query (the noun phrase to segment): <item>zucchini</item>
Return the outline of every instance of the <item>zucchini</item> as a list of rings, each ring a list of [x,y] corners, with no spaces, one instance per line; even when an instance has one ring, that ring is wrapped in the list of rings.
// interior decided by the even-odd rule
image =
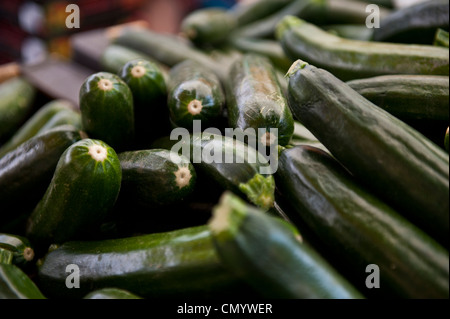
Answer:
[[[303,124],[297,121],[295,121],[294,135],[290,144],[292,146],[303,145],[307,145],[315,147],[320,149],[326,152],[329,152],[327,148],[306,128]]]
[[[284,7],[293,2],[293,0],[262,0],[258,1],[249,1],[239,2],[230,9],[231,14],[232,14],[236,17],[239,26],[243,26],[259,20],[261,20],[274,13],[280,10]]]
[[[237,20],[234,15],[232,15],[228,9],[216,7],[207,7],[195,10],[190,13],[181,21],[181,25],[180,27],[182,34],[199,47],[204,47],[220,45],[225,42],[229,35],[238,25]]]
[[[66,149],[74,143],[82,139],[82,133],[70,126],[62,126],[37,136],[22,144],[10,152],[0,159],[0,202],[4,207],[1,211],[0,231],[5,232],[7,223],[27,215],[32,211],[44,194],[52,178],[54,171],[61,156]],[[23,199],[26,193],[26,200]]]
[[[168,101],[167,103],[169,108],[171,123],[177,127],[182,127],[191,131],[193,128],[193,120],[202,120],[202,124],[211,127],[216,125],[222,116],[225,105],[225,97],[220,80],[213,72],[192,60],[187,60],[176,65],[172,68],[169,75],[170,79],[168,87],[169,89]]]
[[[196,172],[188,158],[179,155],[168,150],[158,149],[135,151],[118,154],[122,170],[122,183],[119,201],[127,203],[131,205],[136,204],[141,207],[152,208],[177,203],[182,201],[192,194],[195,188],[196,176]]]
[[[91,292],[86,295],[83,299],[102,300],[111,300],[109,299],[115,300],[136,299],[142,299],[142,298],[134,294],[122,289],[112,288],[104,288],[102,289],[96,290]]]
[[[336,159],[340,162],[361,181],[406,217],[418,225],[443,244],[448,245],[449,221],[449,157],[442,149],[406,124],[366,99],[346,84],[328,72],[298,60],[290,71],[289,104],[294,114],[330,151]]]
[[[349,86],[367,99],[388,112],[402,120],[429,120],[444,121],[448,122],[449,118],[449,76],[443,76],[403,75],[390,75],[386,76],[381,76],[365,79],[360,79],[347,82]]]
[[[240,278],[246,282],[264,297],[279,299],[360,299],[364,297],[324,259],[312,248],[302,243],[296,230],[289,224],[280,219],[263,214],[261,210],[247,204],[231,193],[226,193],[213,211],[213,217],[208,224],[211,231],[216,249],[223,263]]]
[[[81,87],[79,92],[80,106],[83,128],[90,137],[101,140],[110,145],[117,151],[124,151],[134,142],[135,136],[135,127],[134,112],[133,95],[127,84],[117,75],[106,72],[100,72],[90,75],[84,82]]]
[[[408,43],[425,44],[429,45],[433,44],[436,29],[441,28],[448,30],[449,26],[449,0],[434,0],[432,1],[423,1],[413,5],[395,11],[388,16],[380,20],[380,28],[375,28],[373,36],[374,41],[385,42]]]
[[[19,146],[21,144],[38,134],[38,133],[55,114],[62,110],[72,109],[74,106],[68,101],[60,99],[56,100],[53,100],[45,104],[30,117],[14,134],[6,143],[1,146],[0,151],[0,158],[4,156],[5,154]]]
[[[436,75],[449,75],[449,50],[429,45],[412,45],[351,40],[342,38],[327,32],[312,24],[291,16],[286,18],[278,25],[277,34],[287,55],[293,59],[301,59],[327,70],[336,76],[345,81],[382,75],[405,74]]]
[[[390,207],[376,197],[349,174],[347,170],[329,155],[321,150],[307,146],[298,146],[294,148],[282,151],[276,178],[277,186],[283,197],[290,203],[291,209],[286,211],[292,219],[299,220],[313,231],[328,249],[325,257],[339,262],[343,271],[353,278],[356,288],[365,293],[383,298],[391,297],[429,299],[449,297],[449,252],[421,230],[409,222]],[[371,292],[365,286],[366,266],[376,264],[380,269],[381,287]],[[379,174],[384,171],[378,170]]]
[[[19,76],[8,80],[0,84],[0,142],[4,141],[10,138],[23,123],[31,113],[34,104],[36,93],[36,89],[25,79]]]
[[[143,59],[134,59],[124,64],[119,73],[120,78],[127,84],[133,94],[134,116],[136,136],[137,142],[141,149],[147,148],[152,138],[156,138],[163,135],[170,130],[169,113],[167,107],[167,89],[166,80],[163,73],[156,63]]]
[[[324,0],[324,9],[317,14],[306,20],[311,21],[311,23],[319,24],[323,25],[324,24],[363,24],[365,25],[370,12],[367,11],[368,4],[357,0]],[[392,10],[383,6],[379,6],[380,20],[384,19],[392,13]],[[374,4],[378,1],[376,0],[369,4]]]
[[[126,290],[143,298],[190,297],[213,297],[232,287],[240,286],[239,280],[224,268],[219,259],[214,248],[210,232],[206,225],[167,232],[100,241],[86,241],[68,242],[47,254],[38,270],[38,283],[42,290],[51,297],[79,298],[94,290],[112,287]],[[66,268],[70,263],[79,266],[80,289],[67,289],[65,282],[67,277]]]
[[[121,184],[122,173],[117,153],[109,146],[100,140],[85,139],[71,145],[61,156],[46,192],[28,219],[26,233],[33,245],[39,250],[47,249],[50,244],[58,244],[82,235],[83,232],[101,222],[107,215],[114,205],[118,196]]]
[[[439,28],[436,33],[435,36],[434,43],[432,43],[436,46],[440,46],[445,48],[449,48],[449,32]]]
[[[332,33],[340,37],[348,39],[364,41],[371,41],[373,37],[373,29],[369,28],[364,24],[336,24],[334,25],[327,25],[323,27],[325,31]]]
[[[34,260],[35,253],[33,248],[28,239],[22,236],[10,234],[0,233],[0,249],[4,249],[10,251],[12,254],[12,264],[14,264],[21,268],[24,267],[32,261]]]
[[[234,64],[230,72],[229,80],[227,83],[227,101],[229,124],[231,128],[240,129],[244,131],[251,128],[255,131],[253,135],[260,129],[266,130],[263,143],[268,146],[275,141],[272,134],[271,129],[278,129],[278,135],[276,136],[280,145],[287,145],[291,140],[294,130],[294,120],[271,62],[265,57],[253,54],[246,54]]]
[[[0,299],[47,299],[45,297],[37,286],[28,275],[15,265],[7,264],[0,264]]]

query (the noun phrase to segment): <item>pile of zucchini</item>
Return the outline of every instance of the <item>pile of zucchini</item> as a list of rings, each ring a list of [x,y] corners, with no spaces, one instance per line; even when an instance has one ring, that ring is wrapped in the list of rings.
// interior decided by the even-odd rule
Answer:
[[[334,0],[262,0],[226,9],[199,9],[184,17],[178,35],[161,34],[141,27],[125,26],[108,33],[110,42],[99,61],[104,69],[92,73],[79,89],[79,105],[75,106],[61,99],[37,106],[36,89],[19,75],[0,84],[0,299],[142,299],[169,298],[354,299],[449,299],[449,90],[448,1],[430,1],[399,9],[394,1]],[[367,28],[367,4],[377,4],[381,28]],[[227,135],[230,129],[262,133],[243,140]],[[198,153],[212,155],[214,160],[199,159]]]

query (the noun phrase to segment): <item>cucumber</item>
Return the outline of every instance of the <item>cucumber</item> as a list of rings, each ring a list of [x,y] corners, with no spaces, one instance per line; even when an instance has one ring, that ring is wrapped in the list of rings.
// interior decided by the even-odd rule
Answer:
[[[291,16],[286,18],[278,25],[277,34],[287,55],[293,59],[301,59],[327,70],[336,76],[345,81],[382,75],[407,74],[434,75],[449,75],[449,50],[429,45],[412,45],[351,40],[342,38],[327,32],[312,24]]]
[[[182,34],[199,47],[217,46],[225,42],[229,35],[238,25],[237,20],[234,15],[232,15],[228,9],[216,7],[207,7],[195,10],[188,14],[181,22],[180,30]]]
[[[309,146],[298,146],[294,148],[282,151],[276,178],[277,186],[284,198],[290,203],[291,209],[286,211],[292,219],[298,220],[311,229],[328,249],[324,256],[330,260],[338,261],[343,271],[352,278],[356,288],[370,297],[391,298],[411,298],[428,299],[449,298],[449,252],[430,237],[376,197],[356,180],[335,160],[325,152]],[[370,291],[364,286],[368,275],[365,271],[366,266],[376,264],[380,269],[381,287]]]
[[[72,145],[62,154],[46,192],[30,216],[27,223],[26,235],[37,249],[41,251],[48,248],[50,244],[59,244],[82,235],[84,231],[103,221],[116,202],[120,190],[122,173],[118,157],[114,149],[102,141],[90,139],[84,139]]]
[[[212,297],[232,287],[240,286],[239,280],[224,268],[219,259],[214,248],[210,232],[206,225],[167,232],[101,241],[68,242],[48,253],[38,271],[38,283],[42,290],[50,297],[80,298],[92,291],[105,288],[114,287],[118,289],[126,290],[143,298],[182,298],[200,296],[205,298]],[[71,264],[79,266],[80,289],[66,289],[66,267]]]
[[[134,112],[133,95],[127,84],[117,75],[106,72],[100,72],[91,75],[85,80],[80,89],[79,97],[81,114],[83,127],[87,134],[92,138],[102,140],[119,152],[127,150],[134,141],[135,137],[135,127]]]
[[[135,127],[137,143],[140,149],[145,149],[153,139],[164,135],[170,130],[169,113],[167,107],[167,89],[166,80],[163,73],[156,63],[144,59],[134,59],[124,64],[119,73],[120,78],[127,84],[133,94],[134,114]]]
[[[210,127],[216,126],[223,113],[223,109],[225,106],[225,97],[220,80],[213,72],[192,60],[187,60],[176,65],[172,68],[169,75],[170,79],[168,86],[169,90],[168,99],[167,103],[169,108],[171,122],[177,127],[185,128],[191,131],[193,130],[193,120],[201,120],[203,125]]]
[[[12,234],[0,233],[0,249],[6,249],[12,253],[12,264],[16,265],[21,268],[24,267],[32,261],[34,260],[35,253],[33,248],[28,239],[22,236]]]
[[[30,277],[19,268],[15,265],[7,264],[0,264],[0,299],[47,299],[40,290]]]
[[[10,152],[0,159],[0,202],[4,207],[1,211],[0,231],[4,232],[8,231],[6,227],[9,222],[30,214],[44,194],[51,180],[60,157],[67,148],[81,139],[83,134],[71,126],[62,126],[49,131],[44,134],[37,136],[22,144]],[[26,194],[26,200],[24,200],[24,194]]]
[[[289,104],[294,114],[330,151],[336,159],[340,162],[361,181],[406,217],[418,225],[443,244],[448,245],[449,221],[449,157],[443,150],[408,125],[372,103],[346,84],[328,72],[298,60],[290,72]]]
[[[142,299],[142,298],[125,290],[121,289],[113,288],[103,288],[105,289],[100,289],[89,293],[82,299],[105,300],[111,300],[109,299],[115,300],[136,299]]]
[[[449,48],[449,32],[439,28],[436,33],[435,36],[434,43],[432,43],[436,46],[440,46],[445,48]]]
[[[367,99],[388,112],[402,120],[426,120],[449,121],[449,76],[443,76],[403,75],[390,75],[388,76],[381,76],[365,79],[360,79],[347,82],[349,86]]]
[[[295,229],[289,224],[280,219],[263,214],[261,210],[247,204],[235,195],[227,192],[213,211],[213,217],[208,224],[211,231],[216,249],[223,263],[240,278],[246,282],[264,297],[278,299],[361,299],[364,297],[324,259],[312,248],[302,243]]]
[[[5,154],[19,146],[21,144],[35,136],[50,119],[57,113],[62,110],[72,109],[73,105],[68,101],[60,99],[56,100],[53,100],[45,104],[30,117],[14,134],[6,143],[1,146],[0,151],[0,158],[4,156]]]
[[[251,129],[255,130],[254,135],[260,129],[266,130],[267,141],[262,141],[268,146],[275,142],[273,134],[269,129],[278,129],[278,135],[276,136],[280,145],[287,145],[291,140],[294,130],[294,121],[293,117],[281,88],[273,66],[267,58],[259,55],[251,54],[246,54],[233,65],[227,85],[227,101],[229,124],[231,128],[237,128],[243,130]]]
[[[293,2],[293,0],[261,0],[259,1],[251,1],[239,2],[231,8],[230,12],[236,17],[239,26],[243,26],[259,20],[263,19],[272,14],[280,10],[284,7]]]
[[[18,76],[10,79],[0,84],[0,142],[5,141],[10,138],[23,123],[25,121],[32,111],[33,106],[36,94],[36,89],[26,80],[22,77]]]
[[[152,208],[174,204],[183,201],[192,194],[195,188],[196,176],[196,172],[189,159],[168,150],[160,149],[154,149],[150,150],[136,151],[118,154],[122,170],[122,183],[119,201],[127,203],[130,205],[136,204],[141,207]]]
[[[373,36],[374,41],[385,42],[408,43],[425,44],[429,45],[433,44],[436,29],[441,28],[448,30],[449,26],[449,1],[445,0],[435,0],[431,1],[425,1],[397,10],[388,16],[380,20],[380,28],[375,28]]]

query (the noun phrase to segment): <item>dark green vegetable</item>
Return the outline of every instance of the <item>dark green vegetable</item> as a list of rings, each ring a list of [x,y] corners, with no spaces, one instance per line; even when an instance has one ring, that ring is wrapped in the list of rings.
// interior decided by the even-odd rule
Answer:
[[[273,66],[267,58],[259,55],[251,54],[247,54],[233,65],[227,85],[227,102],[229,122],[230,127],[240,129],[243,131],[250,129],[254,130],[253,137],[260,134],[259,129],[266,130],[266,135],[262,137],[262,143],[268,146],[274,144],[277,137],[279,145],[287,145],[290,141],[292,137],[294,129],[294,121],[293,117],[281,88]],[[278,129],[277,135],[271,129]]]
[[[33,260],[35,255],[34,250],[28,239],[22,236],[11,234],[0,233],[0,249],[4,249],[10,251],[12,254],[12,258],[11,262],[16,265],[20,267],[24,267]]]
[[[21,77],[15,77],[0,84],[0,142],[9,139],[23,123],[31,113],[36,94],[36,90],[28,81]]]
[[[182,298],[200,296],[206,298],[215,296],[233,287],[239,287],[239,280],[224,268],[218,257],[214,248],[210,232],[206,226],[200,226],[168,232],[101,241],[68,242],[47,254],[39,270],[38,279],[39,285],[44,292],[50,296],[72,298],[82,297],[91,291],[111,287],[128,291],[144,298],[156,298],[175,297]],[[80,269],[80,289],[67,289],[65,284],[67,276],[66,267],[75,263]]]
[[[223,113],[223,109],[225,106],[225,97],[220,80],[213,72],[192,60],[187,60],[175,66],[171,69],[170,73],[168,104],[172,124],[178,127],[182,127],[193,131],[193,120],[200,120],[202,124],[207,127],[212,127],[216,126]]]
[[[224,264],[240,278],[245,281],[263,296],[268,298],[285,299],[360,299],[364,297],[338,273],[331,265],[309,246],[302,243],[297,231],[291,225],[280,219],[268,216],[258,209],[247,204],[231,193],[226,193],[219,204],[214,208],[213,217],[209,223],[216,249]]]
[[[327,25],[322,28],[328,32],[333,33],[338,36],[343,38],[355,40],[366,41],[371,41],[373,37],[373,29],[368,27],[364,24],[337,24],[333,25]]]
[[[263,19],[293,2],[293,0],[261,0],[259,1],[249,1],[239,2],[231,9],[231,13],[235,16],[238,22],[239,26],[243,26],[259,20]]]
[[[382,75],[405,74],[438,75],[449,75],[449,50],[429,45],[412,45],[351,40],[342,38],[327,32],[306,21],[291,16],[285,18],[278,26],[277,34],[287,55],[293,59],[301,59],[329,71],[342,80],[351,80],[359,78],[365,78]]]
[[[389,75],[363,79],[346,82],[349,86],[370,101],[397,117],[403,120],[417,119],[418,120],[436,120],[449,121],[449,76],[443,76],[405,75]]]
[[[295,125],[294,134],[291,143],[289,144],[294,146],[299,145],[307,145],[315,147],[329,153],[328,149],[307,129],[304,125],[297,121],[295,121]]]
[[[283,196],[291,205],[288,216],[297,220],[300,216],[301,223],[307,225],[328,249],[325,257],[336,261],[362,292],[375,296],[428,299],[449,298],[449,258],[448,251],[433,240],[429,236],[402,217],[395,211],[373,195],[350,175],[339,163],[326,153],[318,149],[307,146],[299,146],[282,151],[276,176],[277,186]],[[379,266],[381,283],[380,288],[369,291],[365,285],[368,274],[365,271],[366,267],[373,264]]]
[[[443,244],[448,245],[449,221],[449,157],[443,150],[412,128],[366,99],[346,84],[325,70],[317,68],[302,61],[297,61],[290,72],[289,103],[294,114],[330,151],[336,159],[340,162],[361,181],[396,208],[399,212],[418,225]]]
[[[337,24],[365,24],[371,12],[367,8],[368,4],[362,2],[358,0],[323,0],[323,9],[309,19],[305,18],[313,23],[324,25]],[[383,6],[379,6],[380,21],[384,19],[392,13],[392,10]],[[376,4],[377,0],[375,0],[369,4]]]
[[[27,236],[38,250],[47,249],[50,244],[59,244],[78,237],[85,231],[101,222],[107,215],[114,205],[118,196],[121,184],[122,172],[117,154],[110,146],[99,140],[85,139],[72,145],[62,154],[50,183],[45,194],[29,218],[26,232]]]
[[[7,264],[0,264],[0,299],[46,299],[37,286],[31,279],[28,275],[15,265]]]
[[[134,142],[135,134],[135,125],[134,114],[133,95],[127,84],[117,75],[105,72],[99,72],[88,77],[83,84],[80,90],[80,106],[83,128],[90,137],[101,140],[110,145],[117,151],[124,151]]]
[[[100,289],[89,293],[82,299],[108,300],[112,299],[113,300],[137,299],[142,299],[142,298],[134,294],[122,289],[112,288],[103,288],[105,289]]]

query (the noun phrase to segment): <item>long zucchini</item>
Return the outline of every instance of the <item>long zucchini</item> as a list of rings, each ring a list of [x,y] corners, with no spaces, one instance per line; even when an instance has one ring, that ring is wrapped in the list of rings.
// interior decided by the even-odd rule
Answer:
[[[277,35],[287,55],[293,59],[301,59],[329,71],[344,81],[382,75],[405,74],[438,75],[449,75],[449,50],[429,45],[412,45],[389,43],[360,41],[341,38],[323,30],[316,26],[303,20],[291,16],[286,18],[278,25]]]
[[[279,299],[362,299],[362,295],[324,259],[309,246],[302,243],[295,228],[280,219],[269,216],[253,206],[248,205],[235,195],[227,192],[213,211],[213,217],[209,223],[216,249],[224,264],[240,278],[245,281],[264,297]]]
[[[317,68],[302,61],[297,61],[290,72],[289,103],[294,114],[330,151],[337,159],[361,181],[395,207],[401,213],[427,231],[432,236],[448,246],[449,222],[449,157],[443,150],[408,125],[372,103],[346,84],[325,70]]]
[[[290,204],[291,209],[285,211],[288,216],[309,227],[325,246],[328,247],[325,257],[338,262],[340,267],[362,293],[367,293],[369,297],[391,298],[389,297],[429,299],[449,297],[449,258],[448,251],[376,197],[356,180],[335,160],[325,152],[309,146],[300,146],[282,151],[276,178],[277,186],[283,196]],[[377,265],[380,270],[379,277],[381,281],[380,288],[370,291],[365,285],[368,274],[364,271],[368,265]]]

